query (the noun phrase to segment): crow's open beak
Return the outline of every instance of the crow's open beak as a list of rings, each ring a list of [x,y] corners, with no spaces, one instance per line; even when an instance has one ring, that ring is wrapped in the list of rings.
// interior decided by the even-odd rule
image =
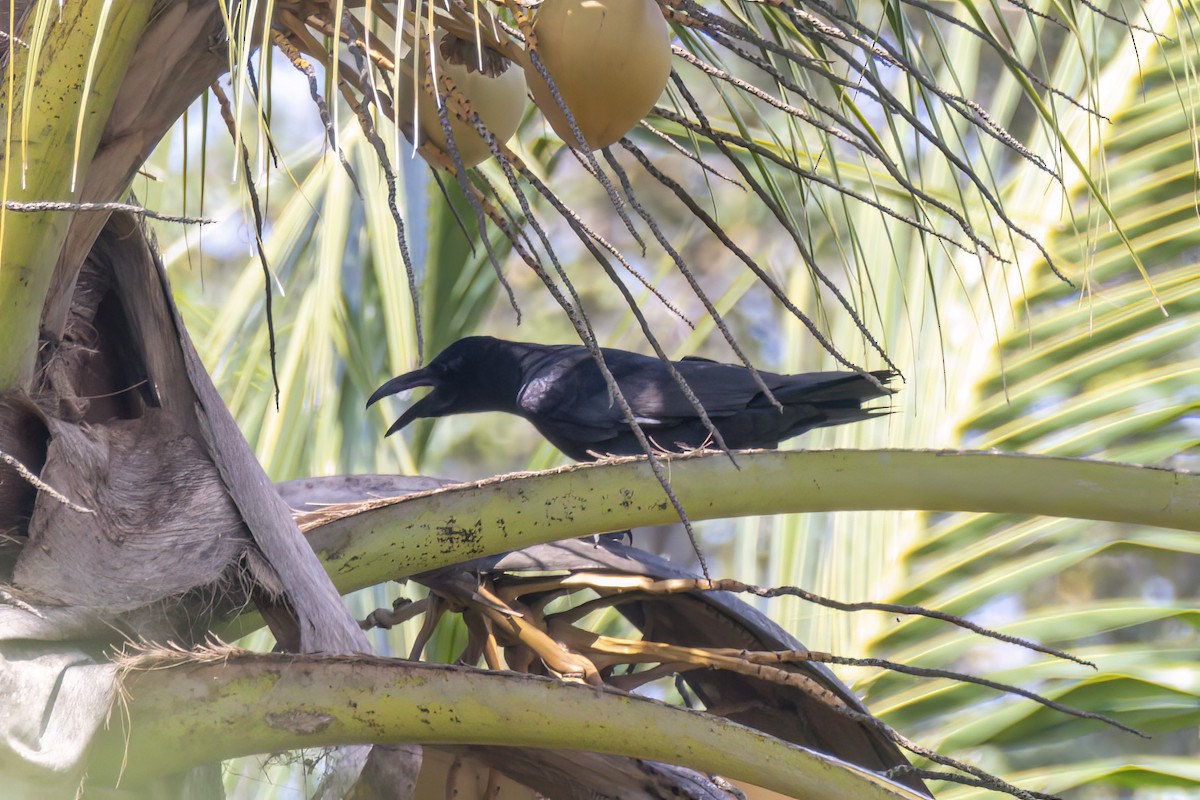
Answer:
[[[415,419],[441,416],[449,405],[452,399],[443,396],[440,392],[438,378],[430,373],[428,366],[396,377],[386,382],[375,391],[367,402],[367,408],[384,397],[404,392],[415,388],[428,386],[433,387],[433,391],[407,409],[388,429],[385,435],[388,436],[402,429]]]
[[[436,386],[437,382],[426,367],[393,378],[382,385],[371,395],[366,404],[368,408],[382,398],[423,386]]]

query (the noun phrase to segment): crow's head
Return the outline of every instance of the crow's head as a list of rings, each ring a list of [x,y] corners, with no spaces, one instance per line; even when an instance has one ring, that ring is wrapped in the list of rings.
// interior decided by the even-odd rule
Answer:
[[[511,342],[480,336],[461,339],[450,345],[422,368],[393,378],[378,388],[367,401],[368,407],[384,397],[420,387],[432,387],[432,391],[405,411],[388,429],[387,436],[400,430],[416,419],[441,417],[453,414],[510,409],[513,391],[506,388],[510,381],[506,372],[512,368]]]

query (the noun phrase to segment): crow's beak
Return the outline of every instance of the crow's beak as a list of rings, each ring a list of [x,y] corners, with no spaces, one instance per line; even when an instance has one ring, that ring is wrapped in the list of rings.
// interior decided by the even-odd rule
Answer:
[[[386,382],[375,391],[367,401],[366,407],[369,407],[384,397],[400,393],[415,388],[426,386],[435,386],[437,382],[426,367],[396,377]]]
[[[407,409],[390,427],[385,435],[389,436],[402,429],[415,419],[441,416],[453,400],[439,393],[439,380],[426,367],[396,377],[386,382],[374,392],[367,402],[367,408],[384,397],[404,392],[418,387],[431,386],[434,390]]]

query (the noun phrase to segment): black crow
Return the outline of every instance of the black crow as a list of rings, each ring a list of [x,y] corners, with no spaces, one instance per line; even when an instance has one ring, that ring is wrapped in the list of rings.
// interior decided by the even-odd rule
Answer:
[[[383,397],[418,387],[431,386],[432,391],[405,411],[387,431],[388,436],[418,418],[435,418],[459,413],[503,411],[528,419],[545,438],[574,460],[593,460],[596,454],[637,455],[643,451],[616,403],[612,400],[600,370],[588,350],[583,345],[548,345],[514,342],[483,336],[464,338],[450,345],[425,367],[387,381],[369,398],[368,407]],[[758,372],[784,410],[773,407],[746,368],[695,357],[688,357],[673,364],[691,388],[729,448],[775,448],[779,442],[814,428],[869,419],[887,409],[861,407],[863,402],[892,393],[854,372],[825,372],[788,375]],[[710,444],[709,432],[661,360],[627,351],[603,348],[604,358],[643,430],[657,448],[677,452]],[[870,373],[883,384],[896,373],[887,370]]]

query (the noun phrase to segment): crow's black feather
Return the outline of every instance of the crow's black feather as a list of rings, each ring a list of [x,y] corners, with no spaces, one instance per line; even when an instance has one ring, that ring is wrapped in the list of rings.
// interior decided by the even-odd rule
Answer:
[[[617,405],[610,396],[600,369],[584,346],[510,342],[489,337],[468,337],[455,342],[423,368],[388,381],[373,394],[368,405],[386,396],[424,385],[433,391],[405,411],[387,432],[392,433],[418,418],[487,411],[504,411],[528,419],[550,442],[575,460],[592,460],[593,454],[632,455],[643,452]],[[814,428],[864,420],[887,410],[862,407],[864,402],[891,394],[858,373],[826,372],[786,375],[758,372],[784,410],[772,406],[747,368],[690,356],[674,364],[730,448],[775,448],[779,442]],[[605,361],[644,431],[656,446],[671,451],[700,448],[709,442],[709,434],[695,410],[660,359],[620,350],[602,349]],[[882,384],[895,376],[891,370],[870,373]]]

